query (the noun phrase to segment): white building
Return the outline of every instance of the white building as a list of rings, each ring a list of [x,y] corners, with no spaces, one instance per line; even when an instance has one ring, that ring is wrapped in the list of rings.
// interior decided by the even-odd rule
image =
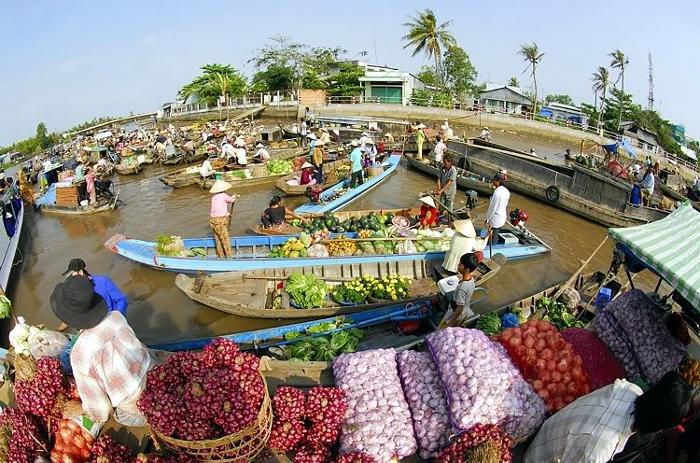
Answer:
[[[505,86],[500,86],[490,87],[479,94],[479,102],[487,112],[501,112],[511,114],[522,114],[523,110],[528,108],[531,104],[530,98],[526,95],[517,87]]]
[[[425,89],[425,84],[421,80],[412,74],[407,72],[403,72],[396,68],[380,65],[371,64],[358,61],[353,63],[365,69],[365,75],[359,78],[359,82],[364,88],[364,93],[365,101],[384,103],[408,105],[414,89]]]
[[[539,115],[542,116],[547,117],[555,121],[567,123],[567,122],[584,126],[584,127],[588,125],[588,116],[582,112],[582,111],[579,107],[553,102],[541,108]]]

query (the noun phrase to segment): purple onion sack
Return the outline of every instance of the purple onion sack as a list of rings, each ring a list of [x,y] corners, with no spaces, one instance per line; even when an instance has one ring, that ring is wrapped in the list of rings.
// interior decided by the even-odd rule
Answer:
[[[452,427],[458,431],[466,431],[478,423],[499,425],[516,441],[522,440],[537,430],[543,422],[546,414],[546,405],[525,380],[500,345],[492,343],[480,330],[458,328],[448,328],[427,336],[427,342],[444,386],[448,402]]]
[[[591,331],[597,335],[607,346],[624,369],[627,380],[634,381],[641,377],[641,371],[633,352],[632,346],[627,338],[626,334],[613,314],[606,311],[596,314],[591,324]]]
[[[383,463],[413,455],[418,451],[410,411],[405,399],[398,374],[395,349],[379,349],[341,355],[332,363],[336,385],[346,393],[348,408],[341,432],[340,441],[340,453],[363,452],[375,458],[378,463]]]
[[[448,404],[444,389],[437,370],[430,353],[406,350],[398,354],[397,359],[399,374],[403,387],[404,394],[410,409],[421,458],[428,459],[435,457],[441,448],[447,445],[451,434],[453,434],[450,422]]]

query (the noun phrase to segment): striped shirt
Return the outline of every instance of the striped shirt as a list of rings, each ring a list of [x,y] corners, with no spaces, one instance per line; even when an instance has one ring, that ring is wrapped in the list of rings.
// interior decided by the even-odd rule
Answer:
[[[525,454],[524,463],[604,463],[623,450],[632,433],[634,402],[643,392],[638,386],[625,380],[617,379],[614,383],[597,390],[576,400],[548,419],[543,425]]]
[[[70,354],[71,363],[79,394],[81,398],[84,410],[89,418],[96,422],[103,423],[108,420],[113,408],[117,407],[123,402],[132,398],[145,384],[147,371],[151,365],[151,358],[148,349],[140,342],[122,314],[113,310],[95,327],[82,331]]]

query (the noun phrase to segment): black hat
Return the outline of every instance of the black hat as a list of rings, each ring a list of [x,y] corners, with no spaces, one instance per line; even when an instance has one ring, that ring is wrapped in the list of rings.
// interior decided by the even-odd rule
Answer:
[[[61,275],[65,276],[71,272],[75,272],[84,271],[86,274],[86,264],[81,258],[75,258],[70,260],[67,270]]]
[[[51,295],[50,302],[54,313],[60,320],[71,327],[79,329],[87,329],[92,328],[99,324],[108,313],[107,303],[99,294],[95,293],[93,283],[87,276],[75,275],[67,278],[63,283],[59,283],[54,289]]]

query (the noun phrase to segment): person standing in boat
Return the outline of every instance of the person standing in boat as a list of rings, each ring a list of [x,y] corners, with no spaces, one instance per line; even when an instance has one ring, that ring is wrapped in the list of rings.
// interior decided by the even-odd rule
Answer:
[[[437,187],[435,193],[440,199],[441,207],[448,209],[450,213],[453,209],[455,196],[457,189],[457,172],[456,168],[453,164],[453,159],[452,155],[448,154],[444,156],[442,165],[437,180]]]
[[[359,185],[363,184],[363,173],[362,152],[359,146],[359,142],[356,140],[352,140],[351,145],[353,148],[349,156],[349,159],[351,163],[351,187],[354,188]]]
[[[439,135],[436,139],[436,144],[433,150],[435,163],[436,166],[439,167],[441,166],[447,147]]]
[[[303,148],[306,148],[308,143],[307,136],[307,123],[305,119],[300,119],[299,124],[299,135],[301,139],[301,143]]]
[[[372,166],[376,163],[377,149],[372,139],[368,139],[365,148],[365,154],[368,166]]]
[[[324,144],[317,140],[315,134],[311,134],[307,137],[311,139],[310,147],[311,161],[314,166],[316,170],[316,181],[319,185],[323,183],[323,155],[324,153],[323,148]]]
[[[417,150],[416,159],[421,160],[423,159],[423,145],[427,137],[424,131],[425,125],[417,121],[415,128],[416,132],[416,140]]]
[[[510,193],[505,186],[505,174],[499,172],[492,178],[492,184],[495,189],[491,197],[488,209],[486,215],[485,223],[488,227],[490,238],[492,244],[499,244],[500,240],[500,231],[507,219],[507,208],[510,196]]]
[[[646,171],[641,181],[642,194],[643,200],[643,204],[648,207],[651,206],[651,199],[654,192],[655,186],[655,176],[657,176],[659,172],[660,166],[657,161],[653,166],[649,166]]]
[[[232,185],[222,180],[216,180],[210,190],[211,195],[212,193],[210,216],[210,225],[213,231],[216,248],[217,257],[222,258],[228,258],[233,256],[230,240],[229,228],[231,217],[231,212],[229,209],[229,204],[234,205],[238,195],[229,196],[225,192],[231,189]]]
[[[280,196],[276,195],[270,200],[269,207],[264,212],[261,217],[261,221],[265,229],[280,227],[284,226],[286,224],[286,220],[298,219],[304,222],[304,218],[296,214],[291,210],[282,205],[282,201]]]

